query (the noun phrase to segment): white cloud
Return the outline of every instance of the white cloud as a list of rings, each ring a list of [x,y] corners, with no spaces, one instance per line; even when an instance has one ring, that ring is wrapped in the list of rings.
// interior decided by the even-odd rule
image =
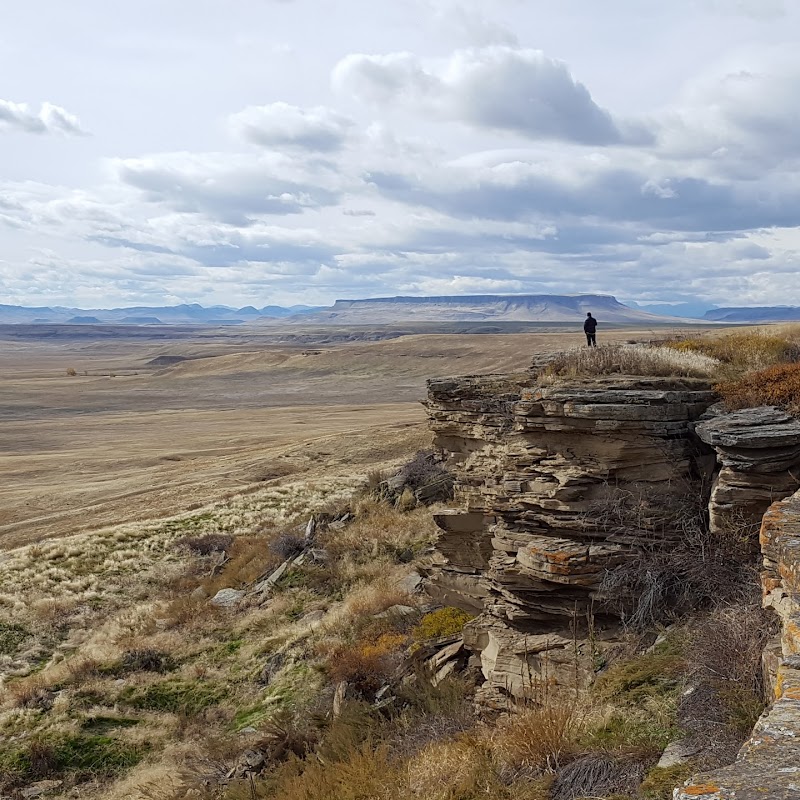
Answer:
[[[33,111],[26,103],[18,103],[0,99],[0,132],[14,130],[36,134],[70,134],[74,135],[85,134],[77,117],[60,107],[47,102],[42,103],[38,112]]]
[[[341,149],[354,125],[352,120],[328,108],[320,107],[305,109],[282,102],[261,106],[250,106],[239,112],[230,116],[229,122],[233,131],[244,140],[260,146],[271,148],[293,147],[314,151],[328,152]]]
[[[727,173],[751,178],[759,176],[765,169],[784,168],[788,162],[800,163],[800,106],[796,101],[800,80],[800,59],[775,57],[749,59],[742,65],[695,79],[686,89],[678,107],[664,115],[659,137],[662,154],[679,158],[705,160],[710,171]]]
[[[530,139],[549,139],[597,145],[649,143],[653,138],[643,125],[615,119],[595,102],[585,85],[573,78],[566,64],[539,51],[498,45],[482,48],[456,51],[445,63],[427,64],[419,57],[407,52],[384,55],[352,54],[341,60],[333,71],[333,85],[377,106],[400,103],[412,107],[422,105],[426,110],[443,118],[458,120],[483,129],[512,132]]]
[[[453,36],[468,46],[483,47],[493,45],[507,45],[515,47],[519,45],[519,40],[517,35],[504,25],[488,18],[477,10],[467,7],[462,4],[452,4],[439,9],[434,7],[434,18],[437,31],[443,36]]]
[[[44,0],[58,18],[50,37],[26,3],[4,29],[0,71],[15,75],[18,96],[56,97],[94,121],[95,137],[65,143],[60,136],[7,136],[12,146],[0,149],[0,225],[4,234],[0,282],[6,300],[72,303],[201,301],[252,304],[330,301],[338,296],[435,293],[596,291],[663,300],[694,295],[721,303],[800,303],[800,285],[792,278],[800,259],[800,59],[794,41],[800,8],[770,0],[677,0],[669,6],[575,0],[568,11],[553,0],[402,0],[398,5],[342,0],[323,26],[308,26],[310,1],[267,4],[261,0],[202,5],[187,26],[185,15],[165,7],[156,32],[148,16],[93,0],[71,7]],[[57,106],[30,107],[7,102],[0,106],[0,130],[48,134],[81,132],[78,120]]]
[[[266,214],[283,216],[301,213],[305,210],[337,204],[344,185],[334,164],[323,159],[296,158],[279,152],[267,152],[257,156],[225,153],[165,153],[143,158],[119,159],[112,162],[112,169],[120,181],[141,191],[148,201],[161,204],[180,212],[209,214],[223,221],[244,225],[254,216]]]

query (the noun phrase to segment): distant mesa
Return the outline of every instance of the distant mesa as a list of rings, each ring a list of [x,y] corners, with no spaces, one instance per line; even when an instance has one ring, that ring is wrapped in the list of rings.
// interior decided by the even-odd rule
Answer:
[[[50,324],[159,325],[202,325],[224,327],[246,324],[256,325],[301,324],[406,326],[415,323],[473,323],[486,332],[486,324],[529,323],[577,323],[590,312],[603,324],[663,324],[693,321],[685,317],[669,316],[625,305],[612,296],[595,294],[574,295],[527,294],[415,297],[404,296],[338,300],[330,307],[296,305],[289,307],[267,305],[259,309],[251,305],[236,309],[224,306],[204,307],[196,303],[162,307],[136,307],[105,309],[84,309],[60,307],[31,308],[16,306],[0,305],[0,324],[37,324],[46,321]],[[708,322],[717,320],[720,313],[738,311],[734,309],[716,309],[704,318]],[[784,311],[783,319],[792,318]]]
[[[727,307],[717,308],[706,312],[703,318],[708,321],[739,323],[760,323],[794,321],[800,320],[800,307],[786,306],[773,306],[769,307]]]
[[[130,316],[121,318],[120,322],[126,324],[163,324],[159,318],[154,316]]]
[[[612,296],[604,295],[476,295],[470,296],[409,297],[403,296],[356,300],[338,299],[332,308],[319,311],[291,320],[304,323],[363,324],[390,324],[420,322],[568,322],[575,323],[583,319],[589,311],[602,323],[635,324],[675,322],[677,318],[657,315],[623,305]]]

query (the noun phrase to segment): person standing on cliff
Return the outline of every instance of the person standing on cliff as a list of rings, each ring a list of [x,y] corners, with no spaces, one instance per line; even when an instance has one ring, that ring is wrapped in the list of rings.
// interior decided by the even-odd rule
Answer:
[[[590,347],[596,347],[596,335],[597,321],[590,312],[587,312],[587,316],[583,327],[587,340],[587,345]]]

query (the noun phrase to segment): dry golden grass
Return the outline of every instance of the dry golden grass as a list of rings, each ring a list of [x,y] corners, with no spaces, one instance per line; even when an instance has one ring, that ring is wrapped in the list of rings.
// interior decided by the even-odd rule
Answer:
[[[606,345],[595,348],[577,348],[558,354],[540,376],[540,383],[547,383],[562,378],[588,377],[615,374],[662,377],[685,377],[708,378],[717,375],[720,364],[716,358],[689,349],[636,345]]]
[[[545,698],[541,705],[532,705],[504,718],[490,734],[491,749],[496,762],[506,769],[532,771],[555,771],[565,759],[576,752],[578,739],[585,730],[587,722],[587,709],[576,700]]]

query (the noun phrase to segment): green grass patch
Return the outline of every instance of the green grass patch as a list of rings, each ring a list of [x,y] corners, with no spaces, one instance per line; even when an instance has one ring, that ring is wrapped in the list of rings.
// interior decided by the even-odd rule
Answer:
[[[656,767],[650,770],[640,788],[642,795],[647,800],[671,800],[673,796],[673,790],[681,785],[696,771],[696,767],[690,763],[686,763],[664,768]]]
[[[599,727],[589,730],[582,739],[582,743],[588,748],[614,752],[636,750],[644,751],[655,756],[659,755],[669,743],[679,738],[683,733],[672,720],[661,721],[654,717],[642,718],[616,713]]]
[[[0,622],[0,655],[14,655],[23,643],[32,635],[30,631],[22,625],[11,623]]]
[[[141,720],[125,717],[97,715],[88,718],[83,721],[81,725],[81,730],[86,733],[104,735],[116,730],[134,727],[140,724]]]
[[[275,676],[259,702],[239,710],[232,723],[232,727],[236,730],[251,726],[255,726],[289,711],[295,714],[313,700],[322,686],[324,679],[319,670],[305,663],[290,664]]]
[[[680,642],[670,638],[650,652],[639,655],[629,660],[615,663],[596,680],[593,691],[601,699],[627,705],[640,707],[650,698],[671,698],[676,697],[682,685],[685,663]]]
[[[0,754],[0,787],[12,788],[43,779],[60,779],[68,777],[78,782],[115,776],[139,763],[148,750],[145,745],[133,745],[108,736],[85,732],[75,733],[41,734],[18,746],[4,749]]]
[[[222,686],[202,681],[194,681],[179,679],[169,679],[143,688],[129,687],[122,692],[119,698],[120,703],[135,709],[190,715],[196,715],[208,708],[221,702],[226,696],[227,692]]]

